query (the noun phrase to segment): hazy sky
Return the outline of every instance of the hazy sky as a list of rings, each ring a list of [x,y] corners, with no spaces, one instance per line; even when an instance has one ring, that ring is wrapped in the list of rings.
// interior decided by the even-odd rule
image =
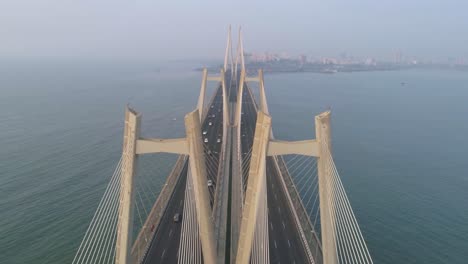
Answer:
[[[0,0],[0,56],[24,56],[137,57],[145,57],[162,59],[205,58],[223,57],[227,26],[231,23],[233,27],[243,25],[245,50],[259,52],[267,51],[278,52],[284,51],[293,54],[305,53],[311,55],[335,55],[345,51],[349,54],[389,57],[400,49],[404,54],[427,57],[468,56],[468,1],[440,0],[366,0],[276,1],[272,0],[252,1],[215,1],[98,0]]]

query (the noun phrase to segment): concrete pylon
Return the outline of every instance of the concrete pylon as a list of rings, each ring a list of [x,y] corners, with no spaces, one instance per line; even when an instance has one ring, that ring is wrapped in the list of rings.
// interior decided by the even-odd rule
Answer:
[[[317,159],[319,192],[320,204],[321,229],[323,258],[323,263],[330,264],[334,264],[338,263],[337,253],[336,236],[335,215],[335,211],[333,197],[331,194],[333,192],[331,184],[332,179],[328,169],[327,168],[327,157],[325,147],[331,152],[331,142],[330,111],[326,111],[315,117],[315,121],[316,137],[319,156]]]
[[[136,148],[136,143],[139,137],[141,116],[132,109],[127,107],[125,114],[125,120],[123,146],[122,161],[122,176],[120,194],[117,234],[115,263],[118,264],[126,264],[130,263],[130,256],[132,244],[133,225],[134,195],[134,187],[133,182],[135,174]]]
[[[212,264],[216,263],[216,249],[214,237],[213,222],[211,216],[211,210],[209,202],[209,191],[207,185],[206,164],[203,149],[200,120],[198,110],[195,110],[185,116],[185,123],[189,157],[189,163],[193,187],[198,220],[200,241],[201,240],[204,263],[208,264]]]
[[[238,247],[236,259],[236,264],[245,264],[249,263],[251,254],[257,217],[260,203],[264,198],[261,194],[266,195],[264,191],[266,178],[266,156],[271,126],[271,117],[262,112],[258,112],[253,145],[249,174],[245,199],[242,215],[240,235],[239,236]]]
[[[243,45],[242,30],[240,26],[239,28],[239,35],[240,51],[241,66],[241,70],[244,70],[245,72],[245,63],[244,54]]]
[[[228,97],[229,99],[229,94],[227,90],[225,78],[225,72],[222,68],[220,72],[221,79],[223,106],[223,131],[227,131],[227,126],[228,126],[230,122],[229,121],[230,114],[229,113],[229,105],[228,107],[229,102]],[[224,137],[223,140],[225,139]]]
[[[231,45],[231,25],[229,25],[228,32],[227,40],[227,44],[225,52],[224,65],[223,69],[224,69],[225,72],[227,69],[228,62],[229,56]]]
[[[245,63],[243,47],[242,32],[241,26],[240,28],[239,26],[238,39],[238,44],[236,58],[235,63],[235,67],[234,76],[237,76],[237,70],[239,61],[240,59],[241,66],[241,70],[244,70],[245,72]]]
[[[236,111],[235,121],[235,125],[240,127],[239,128],[238,131],[240,132],[241,117],[242,109],[243,93],[244,89],[245,77],[245,70],[241,71],[239,87],[237,94]]]
[[[199,112],[200,120],[203,118],[204,104],[204,102],[206,90],[207,81],[208,73],[206,68],[204,68],[203,71],[201,87],[198,101],[197,106],[197,108]]]
[[[269,114],[268,106],[266,96],[264,82],[263,74],[263,70],[261,69],[258,70],[259,87],[260,91],[259,90],[260,98],[260,105],[261,109],[264,113]]]

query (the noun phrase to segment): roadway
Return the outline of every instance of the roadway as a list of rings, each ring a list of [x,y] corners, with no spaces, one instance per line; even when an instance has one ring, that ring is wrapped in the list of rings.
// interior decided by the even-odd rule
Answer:
[[[176,213],[183,214],[183,209],[185,194],[188,165],[188,160],[181,173],[180,178],[169,201],[158,228],[157,229],[143,263],[147,264],[160,263],[177,263],[178,259],[178,253],[181,235],[182,221],[177,223],[172,219]],[[219,155],[222,143],[217,143],[218,138],[222,139],[222,122],[223,118],[222,111],[222,89],[218,88],[208,107],[206,118],[202,124],[202,131],[207,131],[206,135],[202,135],[202,139],[208,138],[208,142],[204,143],[207,168],[207,176],[213,183],[213,187],[210,187],[210,202],[213,206],[214,193],[217,177]]]
[[[300,239],[301,237],[295,222],[294,217],[283,189],[279,177],[279,173],[272,158],[268,156],[266,165],[267,183],[268,223],[269,221],[269,241],[270,263],[308,263],[306,252]],[[254,136],[256,119],[256,105],[251,93],[246,86],[244,86],[243,103],[242,107],[243,111],[242,117],[241,132],[242,157],[249,157],[249,152],[252,146]],[[244,181],[248,181],[248,175],[244,175]]]
[[[154,236],[147,254],[143,261],[144,264],[163,263],[177,263],[177,258],[182,224],[178,223],[174,222],[173,218],[176,213],[182,214],[185,195],[185,189],[187,177],[188,162],[187,160],[181,173],[179,181],[176,186],[173,194],[170,200]]]
[[[210,205],[213,206],[218,173],[219,165],[219,161],[222,144],[223,132],[223,100],[221,87],[218,88],[207,110],[206,118],[202,124],[202,136],[205,153],[205,160],[207,171],[207,178],[213,182],[213,186],[209,187],[210,199]]]
[[[278,172],[271,158],[267,158],[267,184],[270,258],[270,263],[307,263],[308,260],[304,249],[290,208],[280,182]],[[177,212],[182,214],[184,201],[188,165],[186,164],[165,212],[161,220],[161,224],[154,237],[147,255],[143,263],[177,263],[182,224],[173,222],[173,217]],[[218,138],[222,140],[223,128],[222,124],[223,118],[222,112],[223,108],[222,89],[218,88],[208,107],[206,118],[202,124],[202,132],[207,132],[202,136],[202,140],[208,139],[208,142],[204,142],[208,179],[212,181],[214,186],[210,188],[210,202],[213,206],[214,195],[218,172],[219,158],[223,142],[217,143]],[[256,119],[256,110],[255,103],[248,88],[244,85],[243,104],[243,112],[241,120],[241,137],[242,159],[246,158],[249,163],[249,152],[252,146],[254,136]],[[244,189],[247,180],[247,176],[244,180]]]
[[[278,173],[272,157],[268,157],[266,166],[267,178],[268,221],[269,225],[270,263],[289,263],[293,264],[298,263],[308,263],[308,259],[303,245],[301,241],[301,237],[295,223],[294,217],[287,200],[286,195],[282,188]]]

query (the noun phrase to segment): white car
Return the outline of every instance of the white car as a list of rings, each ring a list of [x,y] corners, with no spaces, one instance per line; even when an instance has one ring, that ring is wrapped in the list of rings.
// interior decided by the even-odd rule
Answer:
[[[209,122],[209,126],[213,125],[212,124],[212,122]]]
[[[205,135],[207,134],[207,131],[203,131],[202,134]]]
[[[208,138],[205,138],[204,141],[206,143],[208,143]]]
[[[213,185],[213,184],[212,180],[208,180],[207,185],[209,186],[207,187],[212,187]]]
[[[221,143],[221,139],[219,137],[217,140],[217,143]]]

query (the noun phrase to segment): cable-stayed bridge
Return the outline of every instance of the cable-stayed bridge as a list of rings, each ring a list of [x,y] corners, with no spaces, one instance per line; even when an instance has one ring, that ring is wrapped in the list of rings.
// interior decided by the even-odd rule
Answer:
[[[272,119],[269,114],[262,69],[255,74],[246,73],[241,31],[239,30],[237,49],[233,55],[231,33],[229,28],[224,64],[218,74],[208,74],[207,69],[203,71],[200,93],[196,109],[185,116],[186,137],[167,139],[144,137],[140,130],[142,119],[141,114],[130,108],[126,107],[122,155],[74,258],[73,263],[286,263],[373,263],[348,199],[333,159],[329,110],[315,117],[315,138],[299,141],[284,141],[273,137]],[[208,82],[217,86],[212,94],[208,94]]]

